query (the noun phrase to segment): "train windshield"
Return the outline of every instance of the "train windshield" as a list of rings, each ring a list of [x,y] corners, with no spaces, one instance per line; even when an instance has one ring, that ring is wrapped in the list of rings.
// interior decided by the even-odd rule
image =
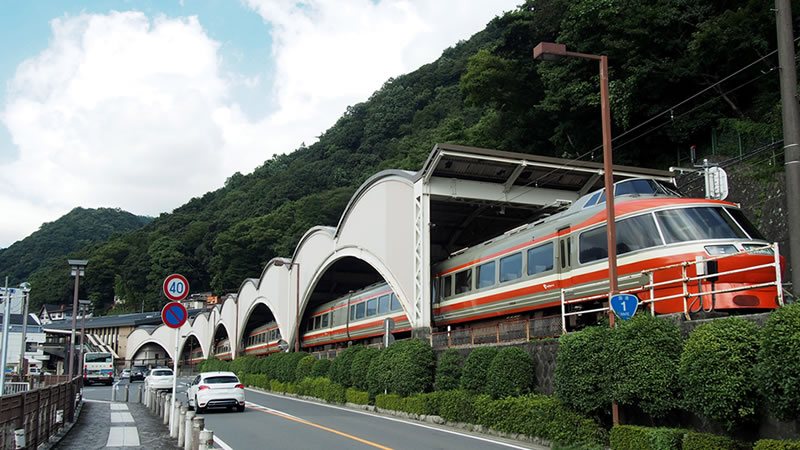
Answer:
[[[655,214],[667,244],[686,241],[715,239],[747,239],[748,236],[734,218],[721,207],[695,207],[693,208],[674,209],[656,212]],[[749,228],[755,229],[748,221]]]

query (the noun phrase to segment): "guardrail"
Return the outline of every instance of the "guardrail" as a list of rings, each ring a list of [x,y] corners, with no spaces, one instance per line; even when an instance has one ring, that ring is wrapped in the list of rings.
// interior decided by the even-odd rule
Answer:
[[[35,449],[41,444],[46,442],[68,422],[73,422],[76,408],[78,404],[78,395],[83,385],[82,377],[76,377],[72,380],[47,387],[13,394],[0,396],[0,449],[4,450],[8,449],[23,448]]]

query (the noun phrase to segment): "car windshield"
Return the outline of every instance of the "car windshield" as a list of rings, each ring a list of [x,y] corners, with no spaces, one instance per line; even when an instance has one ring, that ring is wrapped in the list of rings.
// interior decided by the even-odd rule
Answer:
[[[171,370],[154,370],[152,373],[152,375],[157,376],[172,376],[173,374]]]
[[[143,366],[135,366],[132,371],[143,372],[147,369]]]
[[[212,376],[214,377],[209,377],[204,380],[204,384],[215,384],[234,383],[238,383],[239,381],[237,377],[233,376]]]

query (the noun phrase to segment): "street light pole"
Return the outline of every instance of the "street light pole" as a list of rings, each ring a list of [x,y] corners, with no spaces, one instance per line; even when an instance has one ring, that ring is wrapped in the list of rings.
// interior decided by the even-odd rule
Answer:
[[[23,312],[24,312],[21,344],[19,364],[18,363],[19,371],[19,375],[23,376],[27,374],[27,361],[25,357],[26,343],[26,336],[28,316],[29,293],[31,289],[31,285],[27,282],[20,283],[20,288],[24,294],[24,303]]]
[[[71,381],[74,373],[75,353],[75,344],[76,322],[76,318],[78,306],[78,298],[79,278],[84,275],[84,270],[89,261],[85,260],[74,260],[70,259],[68,262],[71,268],[71,275],[74,276],[74,289],[73,302],[72,319],[69,354],[69,366],[68,376]]]
[[[564,44],[541,42],[534,48],[533,53],[534,60],[554,61],[569,57],[574,57],[599,61],[600,77],[601,111],[604,166],[604,181],[606,196],[606,214],[609,291],[609,307],[611,296],[618,294],[618,277],[614,201],[612,147],[608,71],[608,61],[607,56],[580,53],[567,51]],[[619,412],[617,404],[613,402],[612,407],[613,424],[619,424]],[[613,311],[609,308],[609,317],[610,326],[614,327],[615,319]]]
[[[300,351],[300,321],[299,304],[300,272],[300,264],[296,262],[289,262],[281,260],[275,260],[274,265],[279,267],[285,265],[290,272],[293,265],[297,267],[296,282],[296,306],[295,329],[296,327],[295,351],[298,352]]]

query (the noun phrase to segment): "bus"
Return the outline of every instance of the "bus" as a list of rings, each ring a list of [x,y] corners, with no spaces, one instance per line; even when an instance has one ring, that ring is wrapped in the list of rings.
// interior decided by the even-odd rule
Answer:
[[[112,354],[107,352],[86,352],[84,358],[84,367],[83,372],[84,384],[103,383],[107,385],[112,385],[114,380],[114,359]]]

